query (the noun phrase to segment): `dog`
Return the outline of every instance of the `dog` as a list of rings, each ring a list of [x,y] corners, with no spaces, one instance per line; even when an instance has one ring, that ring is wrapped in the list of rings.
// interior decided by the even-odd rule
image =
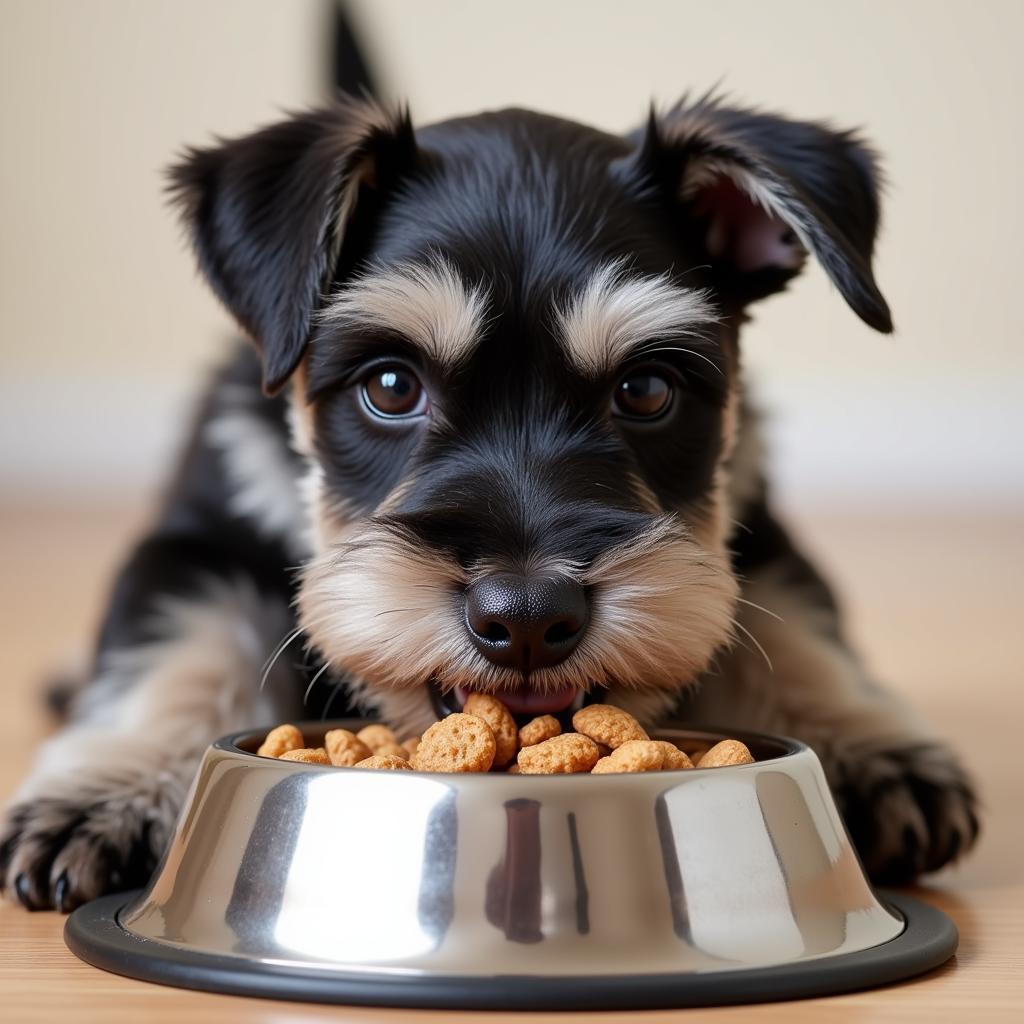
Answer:
[[[142,884],[166,845],[202,749],[224,732],[301,718],[369,711],[405,734],[423,729],[475,691],[498,692],[517,715],[570,714],[583,700],[608,699],[652,726],[665,718],[796,736],[817,751],[865,867],[877,882],[902,883],[948,864],[977,838],[976,795],[956,756],[898,697],[876,685],[847,644],[833,593],[773,513],[755,414],[743,388],[739,334],[753,303],[784,288],[813,255],[854,313],[880,332],[893,326],[871,269],[880,202],[876,156],[857,134],[737,107],[711,94],[653,113],[635,134],[618,136],[555,117],[513,108],[414,129],[407,111],[348,97],[230,141],[190,151],[172,171],[172,189],[206,279],[253,343],[235,349],[209,387],[156,523],[116,579],[93,671],[64,729],[48,742],[8,812],[0,841],[0,882],[24,907],[67,910],[108,891]]]

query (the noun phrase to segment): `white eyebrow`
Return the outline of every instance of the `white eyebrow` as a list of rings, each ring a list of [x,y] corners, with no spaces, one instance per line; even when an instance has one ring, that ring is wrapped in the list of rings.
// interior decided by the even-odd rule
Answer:
[[[681,287],[666,276],[626,276],[624,261],[615,261],[602,267],[565,306],[556,310],[561,342],[572,364],[584,375],[596,376],[612,370],[646,342],[677,339],[698,334],[718,319],[706,291]]]
[[[483,286],[470,286],[446,260],[438,258],[424,264],[408,263],[371,271],[347,284],[330,299],[317,318],[321,323],[382,328],[397,333],[419,348],[444,369],[450,369],[462,361],[479,342],[486,321],[487,293]]]

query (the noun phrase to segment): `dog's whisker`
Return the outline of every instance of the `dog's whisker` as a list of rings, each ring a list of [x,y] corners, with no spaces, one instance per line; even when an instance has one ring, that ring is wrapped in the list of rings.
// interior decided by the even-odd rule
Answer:
[[[310,695],[315,685],[328,669],[329,667],[329,663],[325,662],[317,671],[313,676],[303,696],[303,706],[305,707],[308,701]]]
[[[741,623],[737,620],[733,618],[733,625],[747,636],[763,657],[770,672],[774,673],[774,668],[770,658],[764,648],[752,633]]]
[[[770,616],[780,622],[785,622],[783,617],[761,605],[751,601],[742,597],[737,597],[737,602],[748,606],[758,610]]]
[[[263,666],[259,685],[260,692],[262,692],[272,670],[274,665],[290,644],[303,632],[303,628],[300,626],[289,632],[274,650]]]

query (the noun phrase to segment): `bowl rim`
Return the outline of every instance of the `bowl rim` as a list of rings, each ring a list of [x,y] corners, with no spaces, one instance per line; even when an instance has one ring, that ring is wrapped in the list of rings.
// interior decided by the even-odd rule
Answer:
[[[674,735],[683,735],[701,739],[736,739],[749,745],[766,745],[785,748],[779,754],[744,764],[712,768],[668,769],[655,772],[628,772],[610,773],[615,779],[637,779],[691,777],[693,772],[735,772],[760,769],[764,765],[787,761],[796,755],[812,752],[806,743],[791,737],[745,730],[724,730],[712,725],[684,726],[664,727],[651,732],[657,738],[668,738]],[[342,766],[313,764],[270,757],[246,749],[239,744],[263,738],[274,726],[264,729],[251,728],[222,736],[211,744],[210,749],[251,759],[258,763],[271,763],[291,769],[319,772],[332,771]],[[503,772],[426,772],[417,770],[411,773],[414,777],[450,781],[454,778],[465,779],[563,780],[590,776],[590,772],[514,775]],[[328,731],[333,728],[346,728],[356,722],[371,723],[365,719],[347,718],[323,721],[301,720],[289,722],[304,732]],[[405,772],[382,772],[378,769],[352,767],[345,768],[346,773],[357,772],[361,775],[407,777]]]

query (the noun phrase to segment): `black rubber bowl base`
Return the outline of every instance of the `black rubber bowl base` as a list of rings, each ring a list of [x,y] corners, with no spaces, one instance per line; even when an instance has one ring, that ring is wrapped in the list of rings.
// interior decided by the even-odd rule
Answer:
[[[897,938],[874,948],[793,964],[722,972],[582,977],[389,975],[294,968],[184,950],[135,936],[120,925],[117,914],[137,893],[114,894],[82,906],[68,918],[64,941],[79,958],[106,971],[142,980],[190,989],[246,996],[322,1003],[416,1008],[498,1010],[591,1010],[664,1009],[762,1002],[823,996],[883,985],[919,975],[943,964],[956,952],[958,937],[955,926],[944,913],[902,893],[882,892],[880,897],[903,916],[907,926]]]

